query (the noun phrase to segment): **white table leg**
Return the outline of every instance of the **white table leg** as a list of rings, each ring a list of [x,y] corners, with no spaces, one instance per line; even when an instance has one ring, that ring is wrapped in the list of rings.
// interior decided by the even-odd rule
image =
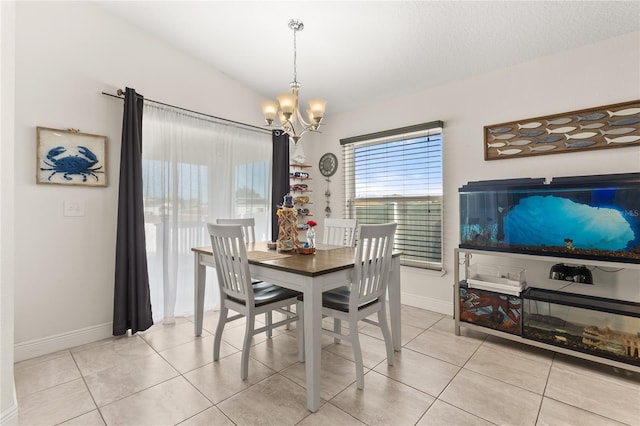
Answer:
[[[205,295],[206,271],[206,266],[200,263],[200,257],[199,253],[194,253],[194,296],[195,300],[194,325],[194,332],[196,336],[202,335],[203,321],[204,299]]]
[[[401,341],[401,297],[400,274],[400,259],[398,255],[392,259],[392,266],[390,274],[388,289],[389,299],[390,321],[391,330],[393,345],[395,351],[400,351],[402,346]]]
[[[321,314],[322,302],[322,290],[320,286],[312,286],[312,281],[308,281],[304,287],[304,321],[305,355],[306,383],[307,393],[307,406],[310,411],[315,412],[319,409],[320,403],[320,376],[321,354],[321,330],[322,318]]]

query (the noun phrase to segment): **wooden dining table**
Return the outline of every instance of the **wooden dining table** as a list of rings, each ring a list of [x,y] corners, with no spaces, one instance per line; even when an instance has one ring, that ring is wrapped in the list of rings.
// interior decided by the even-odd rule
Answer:
[[[351,247],[319,245],[315,254],[282,253],[268,248],[266,242],[247,243],[247,254],[252,278],[269,282],[287,288],[302,292],[304,296],[304,323],[307,406],[310,411],[315,412],[320,408],[320,376],[322,309],[322,293],[333,288],[349,285],[354,267],[355,248]],[[206,267],[216,267],[211,246],[191,248],[194,254],[195,270],[194,290],[195,298],[195,314],[194,321],[195,335],[200,336],[202,332],[205,288]],[[388,289],[388,299],[390,315],[390,325],[394,349],[399,352],[401,348],[400,281],[400,252],[393,253]]]

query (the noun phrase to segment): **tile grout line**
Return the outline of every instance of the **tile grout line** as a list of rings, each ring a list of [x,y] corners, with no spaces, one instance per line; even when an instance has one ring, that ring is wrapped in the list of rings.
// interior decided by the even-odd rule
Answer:
[[[106,407],[147,390],[164,383],[166,383],[178,377],[183,377],[186,381],[186,378],[167,360],[145,339],[140,335],[137,336],[129,334],[131,332],[128,331],[129,338],[135,338],[141,341],[146,345],[175,371],[177,375],[141,389],[103,405],[102,407],[98,405],[89,387],[86,382],[85,376],[77,365],[75,358],[73,358],[87,389],[105,425],[107,425],[107,423],[103,416],[101,408]],[[138,358],[144,358],[154,356],[152,355],[142,356]],[[210,403],[211,401],[203,395]],[[187,381],[192,387],[191,382]],[[181,421],[187,420],[185,418]],[[196,388],[200,393],[199,389]]]
[[[536,425],[538,422],[540,417],[542,406],[544,402],[545,397],[551,374],[553,367],[553,363],[555,362],[556,354],[555,352],[552,352],[552,356],[551,363],[549,366],[549,370],[545,381],[545,385],[542,394],[542,396],[536,417]]]
[[[191,386],[206,400],[212,405],[196,413],[191,416],[181,420],[177,425],[186,421],[204,412],[213,407],[217,409],[230,421],[235,424],[222,410],[218,409],[214,403],[196,386],[180,371],[145,339],[140,335],[141,340],[145,342],[157,355],[174,369],[179,375],[183,379]],[[159,384],[164,383],[176,377],[174,377],[167,380],[157,384],[153,386],[156,386]],[[195,339],[190,342],[186,343],[193,343]],[[173,349],[171,348],[166,348],[165,350]],[[174,347],[180,346],[179,344]],[[154,387],[152,386],[146,389]],[[201,336],[195,336],[198,337],[203,337]]]
[[[489,335],[485,335],[482,339],[482,342],[478,346],[468,358],[462,366],[458,366],[459,368],[455,375],[451,378],[447,384],[443,389],[438,395],[436,399],[429,409],[434,405],[436,401],[439,401],[455,408],[464,412],[493,424],[495,423],[482,417],[477,414],[468,411],[462,408],[452,404],[444,400],[440,399],[441,396],[445,391],[451,384],[460,373],[462,371],[465,369],[464,367],[486,341]],[[486,377],[491,377],[489,376],[483,375]],[[466,370],[469,371],[474,371],[472,370]]]
[[[71,356],[73,361],[77,368],[84,385],[96,408],[95,408],[104,424],[106,425],[107,423],[90,389],[87,383],[84,375],[78,364],[73,352],[70,351]],[[65,422],[81,416],[81,415],[73,418],[65,420]],[[83,415],[89,413],[89,412],[82,414]]]
[[[550,367],[549,373],[545,387],[545,394],[543,394],[543,401],[545,397],[546,398],[557,402],[574,408],[599,417],[615,422],[627,425],[623,422],[593,411],[591,411],[582,407],[571,404],[567,402],[546,396],[547,386],[551,376],[551,372],[554,364],[559,353],[555,352],[554,351],[553,356],[552,363]],[[541,406],[538,414],[538,418],[540,414]]]
[[[217,405],[226,400],[248,389],[261,382],[262,380],[247,387],[223,399],[216,404],[211,400],[193,383],[185,376],[185,374],[203,367],[214,362],[213,360],[205,365],[195,368],[184,373],[180,372],[178,369],[144,338],[140,336],[141,340],[143,341],[158,355],[177,372],[180,377],[181,377],[191,386],[204,398],[212,405],[197,413],[180,421],[178,424],[182,423],[204,412],[211,408],[215,408],[226,418],[232,423],[235,424],[224,411],[220,409]],[[178,376],[166,380],[157,384],[144,389],[145,390],[158,385],[159,384],[164,383]],[[195,342],[198,338],[202,338],[202,336],[196,336],[196,339],[190,341],[183,344],[189,344]],[[163,351],[175,348],[182,345],[177,345],[175,346],[163,349]],[[225,342],[238,351],[241,351],[229,342]],[[238,352],[219,358],[222,359],[231,356],[237,353]],[[127,397],[142,391],[142,390],[132,394],[127,396]],[[208,330],[205,330],[213,336]],[[260,362],[258,361],[254,359],[254,361]],[[267,365],[266,367],[270,369]]]
[[[544,396],[544,392],[546,389],[546,385],[548,381],[551,368],[551,364],[549,367],[549,371],[545,382],[545,386],[542,393],[538,393],[529,389],[523,387],[519,385],[507,382],[499,378],[475,370],[470,368],[466,368],[466,370],[498,381],[508,385],[513,386],[522,390],[538,395]],[[466,365],[476,353],[482,345],[482,343],[474,352],[465,363],[465,365],[461,367],[462,370]],[[515,356],[526,361],[541,363],[541,362],[529,359],[519,356],[509,353]],[[508,351],[496,350],[496,351],[504,353]],[[492,350],[494,349],[488,348],[486,348]]]

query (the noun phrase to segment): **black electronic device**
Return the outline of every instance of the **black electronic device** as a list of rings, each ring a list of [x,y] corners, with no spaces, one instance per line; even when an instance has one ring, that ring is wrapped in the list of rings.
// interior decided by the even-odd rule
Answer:
[[[577,283],[589,284],[593,284],[593,279],[591,271],[585,266],[572,266],[561,263],[552,266],[549,274],[549,278],[557,280],[569,281]]]

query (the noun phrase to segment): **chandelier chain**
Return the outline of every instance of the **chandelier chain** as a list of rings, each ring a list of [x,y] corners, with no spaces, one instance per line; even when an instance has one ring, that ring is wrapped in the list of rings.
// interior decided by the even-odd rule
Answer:
[[[296,34],[298,30],[294,28],[293,33],[294,36],[293,39],[294,54],[293,59],[294,76],[294,80],[293,82],[297,84],[297,65],[296,67],[297,59],[297,51]]]

